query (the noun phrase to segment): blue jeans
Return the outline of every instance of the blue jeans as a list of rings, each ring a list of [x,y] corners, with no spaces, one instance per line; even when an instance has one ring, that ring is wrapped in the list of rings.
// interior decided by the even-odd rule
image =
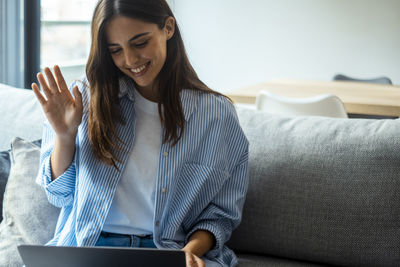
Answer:
[[[104,232],[102,231],[99,238],[94,246],[120,247],[135,247],[152,248],[156,248],[156,247],[153,241],[153,236],[151,235],[142,236],[121,234],[111,233]]]
[[[96,246],[119,247],[135,247],[152,248],[156,248],[155,244],[154,244],[152,235],[145,236],[129,235],[110,233],[105,232],[101,232],[101,234],[95,245]],[[206,258],[202,258],[206,265],[206,267],[221,267],[221,265]]]

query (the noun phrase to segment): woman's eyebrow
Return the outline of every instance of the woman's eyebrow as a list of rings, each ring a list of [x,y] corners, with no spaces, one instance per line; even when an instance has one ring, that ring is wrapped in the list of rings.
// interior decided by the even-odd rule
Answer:
[[[144,32],[146,33],[141,33],[136,35],[131,38],[130,38],[128,42],[130,42],[136,39],[146,35],[150,33],[151,32]],[[113,43],[109,43],[108,46],[118,46],[118,44]]]

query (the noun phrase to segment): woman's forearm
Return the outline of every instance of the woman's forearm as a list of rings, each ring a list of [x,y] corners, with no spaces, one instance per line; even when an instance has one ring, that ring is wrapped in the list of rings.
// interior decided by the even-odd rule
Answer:
[[[209,251],[214,247],[216,242],[215,239],[214,235],[208,231],[204,230],[198,230],[191,235],[188,242],[184,248],[182,250],[190,252],[194,254],[199,257],[203,256],[203,255]]]
[[[66,138],[62,138],[56,137],[55,145],[51,154],[50,162],[51,164],[52,180],[54,180],[64,173],[68,168],[71,164],[75,153],[75,137]]]

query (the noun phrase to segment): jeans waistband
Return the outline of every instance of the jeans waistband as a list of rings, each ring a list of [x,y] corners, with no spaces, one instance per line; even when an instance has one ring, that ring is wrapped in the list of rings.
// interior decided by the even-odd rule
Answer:
[[[106,237],[114,237],[129,238],[133,236],[140,237],[138,238],[145,239],[153,239],[153,235],[152,234],[146,235],[127,234],[113,233],[102,231],[101,234],[101,236]]]

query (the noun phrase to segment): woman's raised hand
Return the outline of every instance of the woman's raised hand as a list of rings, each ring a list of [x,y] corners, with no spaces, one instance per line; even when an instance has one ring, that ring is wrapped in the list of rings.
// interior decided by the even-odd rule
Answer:
[[[82,100],[82,96],[76,85],[73,89],[74,98],[69,91],[61,72],[59,66],[54,66],[54,70],[55,78],[50,69],[45,67],[44,72],[47,78],[47,82],[42,73],[38,73],[37,77],[45,97],[41,93],[36,83],[32,83],[32,89],[41,105],[48,120],[52,126],[58,138],[73,140],[75,140],[78,128],[82,120],[83,109]]]

